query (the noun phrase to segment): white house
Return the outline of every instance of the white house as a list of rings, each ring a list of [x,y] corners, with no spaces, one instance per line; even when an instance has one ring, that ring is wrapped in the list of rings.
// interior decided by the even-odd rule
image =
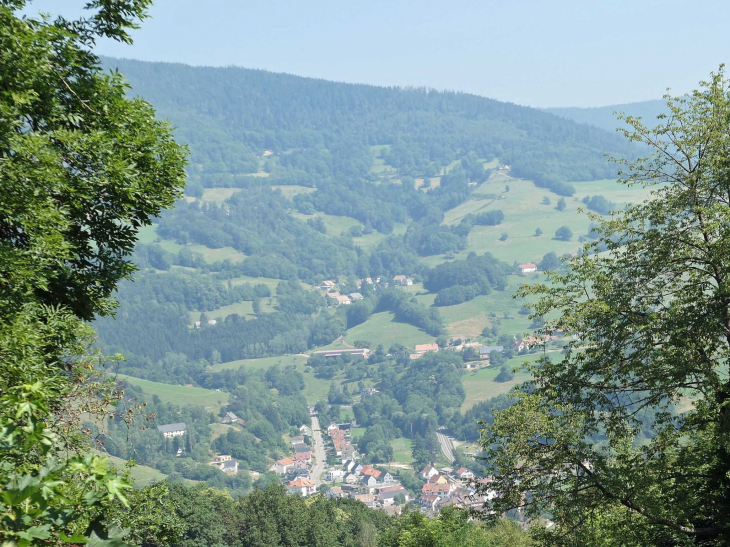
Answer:
[[[356,301],[363,300],[364,298],[362,294],[358,292],[353,292],[355,293],[350,293],[349,296],[352,301]]]
[[[431,465],[426,465],[421,472],[420,475],[422,479],[428,481],[430,478],[439,474],[438,470],[436,469]]]
[[[288,487],[289,493],[294,494],[298,494],[304,497],[316,493],[317,489],[316,484],[312,480],[302,477],[289,482]]]
[[[296,467],[295,462],[293,458],[287,457],[288,458],[283,458],[275,462],[269,469],[274,472],[280,475],[286,474],[292,469]]]
[[[410,286],[414,285],[412,279],[404,275],[398,275],[394,276],[393,281],[395,285],[406,286]]]
[[[352,473],[345,476],[344,481],[345,483],[353,485],[358,484],[359,480],[358,476]]]
[[[326,479],[333,482],[340,481],[344,478],[346,472],[342,469],[336,469],[334,468],[329,470],[326,476]]]
[[[186,423],[176,423],[163,425],[158,426],[158,430],[162,433],[165,438],[170,438],[184,435],[186,432]]]
[[[462,480],[471,480],[474,478],[474,474],[472,471],[465,467],[460,467],[455,473],[456,478]]]
[[[312,430],[309,426],[305,425],[301,425],[303,426],[300,426],[299,431],[305,436],[312,436]]]
[[[519,268],[522,274],[532,273],[536,271],[537,271],[537,266],[533,263],[524,263],[526,264],[521,264],[520,263]]]

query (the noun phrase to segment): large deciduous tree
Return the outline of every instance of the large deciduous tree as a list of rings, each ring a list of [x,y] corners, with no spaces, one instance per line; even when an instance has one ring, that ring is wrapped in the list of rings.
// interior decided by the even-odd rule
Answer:
[[[498,512],[519,507],[532,516],[549,516],[557,525],[542,536],[547,545],[727,545],[730,540],[730,304],[730,86],[722,69],[692,94],[667,101],[667,113],[653,129],[628,116],[626,136],[652,150],[651,156],[622,164],[622,183],[653,188],[652,199],[600,221],[600,239],[571,261],[567,273],[551,274],[552,285],[523,288],[521,293],[542,295],[533,312],[548,319],[543,332],[562,330],[572,336],[567,353],[557,362],[545,359],[533,367],[534,380],[520,392],[515,405],[499,413],[482,440],[495,469],[491,488],[499,494],[492,504]]]
[[[113,293],[119,280],[130,276],[135,268],[128,259],[136,239],[137,230],[179,197],[184,181],[185,150],[174,142],[168,125],[157,120],[149,103],[127,97],[127,87],[119,73],[104,74],[92,50],[96,40],[103,37],[129,43],[128,30],[144,17],[149,0],[97,0],[88,2],[89,16],[79,20],[23,17],[26,0],[0,0],[0,369],[0,541],[8,545],[56,544],[60,539],[82,544],[89,536],[102,545],[109,531],[99,519],[110,503],[126,503],[128,483],[110,468],[107,460],[93,455],[78,427],[81,411],[104,413],[115,394],[100,379],[95,366],[101,359],[88,351],[93,335],[84,322],[113,312]]]

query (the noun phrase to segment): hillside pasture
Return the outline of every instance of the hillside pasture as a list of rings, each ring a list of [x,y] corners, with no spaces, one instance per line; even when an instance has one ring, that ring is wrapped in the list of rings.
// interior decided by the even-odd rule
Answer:
[[[302,365],[307,362],[307,357],[302,355],[284,355],[286,356],[268,357],[264,358],[239,360],[215,364],[210,367],[210,371],[218,372],[224,370],[233,370],[241,368],[245,368],[253,370],[265,370],[274,365],[278,365],[283,368],[290,365]]]
[[[214,390],[187,386],[166,384],[138,378],[121,374],[116,374],[118,378],[142,389],[147,397],[151,397],[156,394],[163,403],[170,403],[178,405],[190,404],[203,406],[208,410],[212,412],[217,413],[223,405],[228,404],[230,394],[226,392],[218,392]]]
[[[367,340],[370,344],[370,348],[375,349],[380,343],[387,349],[396,343],[411,347],[420,344],[433,342],[434,337],[422,330],[409,324],[396,321],[393,312],[379,312],[373,314],[367,321],[348,330],[345,337],[346,341],[351,344],[358,340]]]

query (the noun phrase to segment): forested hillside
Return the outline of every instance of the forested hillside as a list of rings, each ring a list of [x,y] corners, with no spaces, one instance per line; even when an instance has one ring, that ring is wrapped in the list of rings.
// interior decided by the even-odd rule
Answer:
[[[291,183],[320,186],[326,180],[348,185],[351,179],[367,178],[371,160],[368,145],[391,145],[384,159],[404,176],[436,175],[444,166],[474,150],[482,158],[497,158],[513,167],[514,174],[546,185],[613,177],[614,169],[605,162],[604,154],[624,155],[631,149],[619,137],[536,110],[469,94],[420,89],[405,89],[345,84],[249,69],[194,67],[177,64],[139,62],[120,59],[106,59],[107,65],[118,68],[132,84],[134,91],[154,104],[161,115],[174,123],[182,140],[191,143],[192,180],[200,180],[204,186],[218,186],[221,175],[253,173],[258,170],[254,156],[267,149],[288,155],[281,161]]]

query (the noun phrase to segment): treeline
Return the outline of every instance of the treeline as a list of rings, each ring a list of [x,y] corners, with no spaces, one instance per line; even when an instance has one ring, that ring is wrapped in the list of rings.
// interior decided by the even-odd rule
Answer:
[[[178,482],[167,482],[135,493],[134,500],[154,500],[147,515],[138,515],[134,509],[120,509],[104,517],[132,531],[124,540],[138,546],[163,547],[174,545],[181,547],[218,546],[237,547],[278,547],[284,545],[292,547],[398,547],[422,546],[455,547],[466,545],[489,547],[527,547],[533,545],[529,535],[514,522],[503,519],[490,526],[472,518],[468,512],[450,509],[431,519],[412,509],[397,517],[390,517],[384,511],[368,509],[363,503],[350,499],[329,500],[323,495],[308,499],[287,494],[283,486],[272,485],[235,500],[222,492],[201,486],[187,486]]]
[[[187,310],[211,311],[223,306],[243,301],[253,301],[257,299],[271,296],[271,291],[268,285],[246,283],[234,286],[220,281],[210,276],[197,273],[178,270],[166,273],[156,273],[147,269],[132,282],[123,282],[120,288],[125,302],[137,305],[143,305],[154,301],[159,304],[176,303],[182,304]]]
[[[448,262],[442,264],[429,271],[424,281],[424,286],[428,291],[438,293],[434,302],[436,306],[454,305],[469,300],[481,294],[489,294],[493,288],[503,290],[506,285],[507,277],[513,270],[510,266],[498,260],[491,253],[486,253],[480,257],[471,252],[468,259]]]

